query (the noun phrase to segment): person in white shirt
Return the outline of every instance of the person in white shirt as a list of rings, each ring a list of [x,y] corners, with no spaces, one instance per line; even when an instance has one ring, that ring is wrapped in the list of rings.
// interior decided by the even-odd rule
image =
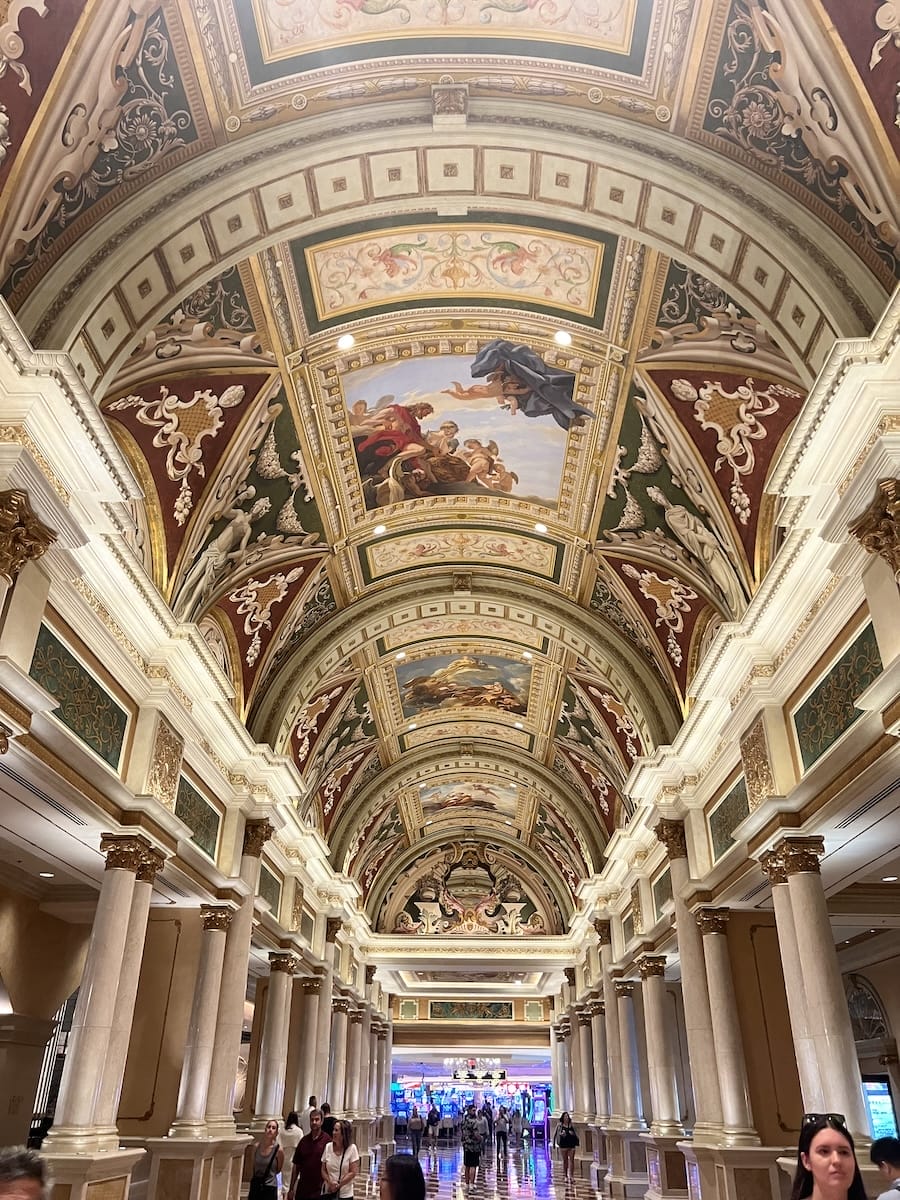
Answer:
[[[310,1133],[310,1114],[318,1107],[315,1096],[310,1096],[307,1107],[298,1114],[298,1119],[303,1135]]]
[[[353,1200],[353,1182],[359,1171],[360,1157],[357,1147],[352,1141],[352,1126],[349,1121],[339,1120],[335,1123],[332,1141],[325,1146],[322,1157],[321,1166],[323,1185],[323,1196],[335,1197],[339,1200]]]
[[[887,1183],[887,1189],[878,1196],[877,1200],[900,1200],[900,1139],[888,1136],[876,1139],[872,1143],[870,1149],[870,1156],[872,1163],[878,1167],[879,1172]]]

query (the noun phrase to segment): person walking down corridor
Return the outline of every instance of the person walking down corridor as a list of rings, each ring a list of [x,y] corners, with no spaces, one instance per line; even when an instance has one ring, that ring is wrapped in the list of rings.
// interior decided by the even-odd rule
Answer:
[[[508,1151],[509,1120],[505,1106],[501,1106],[495,1122],[496,1152],[498,1161],[507,1157]]]
[[[416,1105],[413,1105],[411,1113],[408,1121],[407,1127],[410,1138],[412,1151],[415,1158],[418,1159],[421,1147],[423,1133],[425,1128],[425,1123]]]
[[[483,1118],[478,1118],[473,1102],[467,1109],[462,1123],[461,1137],[464,1159],[464,1186],[473,1186],[476,1182],[481,1153],[484,1143],[481,1126]]]
[[[330,1141],[329,1135],[323,1130],[323,1115],[320,1109],[313,1109],[309,1116],[310,1132],[301,1138],[293,1154],[292,1161],[292,1170],[287,1200],[316,1200],[322,1190],[322,1158],[325,1147]]]
[[[562,1112],[554,1137],[554,1144],[558,1146],[561,1152],[564,1178],[565,1182],[574,1182],[574,1167],[575,1151],[580,1142],[569,1112]]]

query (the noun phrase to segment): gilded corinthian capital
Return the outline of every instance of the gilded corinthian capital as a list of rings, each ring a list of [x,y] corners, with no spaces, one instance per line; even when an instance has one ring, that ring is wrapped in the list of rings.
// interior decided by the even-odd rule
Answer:
[[[881,556],[889,565],[895,576],[900,576],[900,479],[885,479],[880,482],[874,499],[866,510],[849,528],[849,532],[856,537],[867,552]]]
[[[247,821],[244,831],[242,851],[244,855],[260,858],[265,842],[271,838],[274,833],[273,827],[266,819]]]
[[[668,859],[672,861],[687,857],[687,851],[685,829],[683,821],[662,818],[658,821],[654,831],[658,840],[664,845]]]
[[[11,583],[28,560],[36,559],[43,555],[57,538],[57,534],[40,520],[31,507],[26,492],[20,489],[0,490],[0,575]]]

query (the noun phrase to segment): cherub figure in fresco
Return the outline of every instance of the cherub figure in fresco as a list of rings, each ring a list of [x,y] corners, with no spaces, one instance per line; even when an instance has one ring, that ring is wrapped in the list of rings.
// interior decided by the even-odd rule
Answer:
[[[467,480],[476,482],[487,488],[497,491],[510,492],[514,483],[518,483],[518,475],[508,470],[499,455],[499,449],[494,441],[490,440],[486,447],[480,440],[472,438],[465,440],[462,455],[470,465]]]
[[[241,506],[255,496],[255,487],[249,486],[237,495],[229,508],[216,515],[213,519],[229,518],[228,522],[197,558],[186,575],[173,610],[179,620],[187,620],[199,610],[217,582],[226,572],[230,565],[241,561],[248,547],[254,522],[271,509],[271,503],[267,496],[258,498],[248,512]]]
[[[449,455],[456,454],[459,448],[459,440],[457,436],[459,429],[458,424],[452,420],[443,421],[437,431],[426,431],[426,438],[430,449],[437,455]]]
[[[514,415],[520,412],[526,417],[533,418],[549,415],[563,430],[582,424],[585,417],[594,417],[591,411],[574,401],[574,374],[546,364],[536,352],[526,346],[514,344],[504,339],[493,339],[485,344],[478,353],[471,367],[472,378],[486,377],[485,385],[473,385],[487,390],[477,393],[486,396],[495,396],[499,404]],[[467,397],[470,389],[459,389]]]

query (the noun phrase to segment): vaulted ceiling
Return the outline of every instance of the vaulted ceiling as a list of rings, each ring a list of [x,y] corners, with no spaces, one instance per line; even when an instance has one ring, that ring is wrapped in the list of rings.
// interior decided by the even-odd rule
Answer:
[[[145,3],[15,0],[5,15],[5,73],[0,73],[2,291],[36,344],[70,351],[141,485],[122,533],[179,619],[197,622],[252,735],[296,763],[298,815],[327,839],[335,869],[356,879],[373,928],[404,933],[491,930],[501,900],[509,933],[563,932],[581,880],[600,871],[608,838],[630,818],[626,781],[635,759],[673,740],[718,627],[739,618],[764,577],[779,535],[768,473],[833,339],[868,331],[898,271],[896,57],[886,5],[784,0],[278,0]]]

